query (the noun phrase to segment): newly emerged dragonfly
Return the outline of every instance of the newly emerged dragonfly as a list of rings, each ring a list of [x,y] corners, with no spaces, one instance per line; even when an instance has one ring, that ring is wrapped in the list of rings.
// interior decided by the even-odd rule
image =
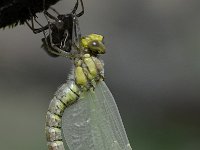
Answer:
[[[49,106],[46,118],[46,133],[49,150],[65,150],[63,140],[62,131],[65,138],[65,140],[70,150],[132,150],[127,137],[119,112],[116,103],[104,81],[104,66],[103,61],[99,59],[99,55],[105,53],[105,48],[103,40],[103,36],[96,34],[92,34],[82,37],[81,36],[76,15],[74,18],[74,31],[72,40],[73,51],[63,53],[61,48],[57,49],[58,53],[56,54],[72,59],[73,70],[66,83],[59,88],[55,94]]]
[[[60,87],[56,93],[49,106],[46,119],[46,132],[49,150],[53,149],[56,150],[64,150],[64,147],[62,139],[62,130],[67,144],[70,150],[130,150],[132,149],[129,143],[121,118],[117,106],[111,93],[104,82],[104,71],[103,62],[96,56],[105,53],[105,48],[103,44],[103,36],[95,34],[91,34],[80,39],[80,47],[77,48],[77,52],[72,59],[74,65],[74,69],[67,82]]]

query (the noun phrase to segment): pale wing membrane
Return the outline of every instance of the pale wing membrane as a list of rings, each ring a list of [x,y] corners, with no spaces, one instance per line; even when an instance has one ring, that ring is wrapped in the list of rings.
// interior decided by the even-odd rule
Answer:
[[[65,109],[65,111],[62,117],[62,126],[63,134],[65,138],[65,140],[70,150],[92,150],[92,142],[91,133],[90,120],[90,110],[89,101],[86,101],[81,98],[77,101],[77,102]]]
[[[81,98],[74,104],[66,109],[62,118],[62,127],[64,136],[67,144],[70,150],[131,150],[131,148],[124,128],[117,106],[111,93],[103,81],[98,83],[96,87],[94,92],[85,92],[82,98]]]
[[[127,136],[126,133],[121,117],[118,109],[113,96],[109,89],[106,85],[105,82],[101,82],[98,86],[99,90],[96,91],[96,96],[98,100],[99,103],[101,103],[101,108],[103,112],[108,124],[110,123],[111,127],[111,129],[114,135],[113,140],[114,141],[118,143],[122,150],[131,150],[130,144]],[[113,144],[116,145],[118,144]],[[105,110],[106,108],[106,112]]]

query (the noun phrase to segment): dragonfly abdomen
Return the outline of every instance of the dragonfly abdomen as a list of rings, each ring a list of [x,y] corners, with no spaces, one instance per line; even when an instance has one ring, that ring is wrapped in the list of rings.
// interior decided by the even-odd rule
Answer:
[[[48,110],[46,117],[46,124],[45,128],[47,141],[48,149],[51,150],[65,150],[64,145],[62,141],[62,135],[61,126],[62,116],[64,112],[65,108],[74,103],[79,97],[80,90],[78,86],[77,87],[74,81],[70,81],[62,85],[55,94],[54,98],[52,99],[50,104]]]

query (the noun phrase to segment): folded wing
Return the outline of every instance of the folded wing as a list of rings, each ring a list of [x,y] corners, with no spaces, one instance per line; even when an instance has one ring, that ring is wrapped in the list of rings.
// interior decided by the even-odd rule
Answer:
[[[70,150],[132,150],[127,137],[120,115],[117,106],[113,97],[110,91],[106,85],[102,80],[97,85],[94,92],[90,91],[83,93],[82,97],[74,104],[66,109],[62,118],[62,127],[64,136],[67,144]]]

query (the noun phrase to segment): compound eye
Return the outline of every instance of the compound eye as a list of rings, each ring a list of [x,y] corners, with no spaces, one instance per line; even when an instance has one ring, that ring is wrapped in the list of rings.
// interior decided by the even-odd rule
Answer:
[[[95,47],[98,47],[99,45],[98,41],[92,41],[91,45]]]
[[[88,45],[88,48],[92,53],[97,54],[104,54],[105,52],[105,48],[103,44],[103,43],[100,42],[96,40],[91,41]]]

